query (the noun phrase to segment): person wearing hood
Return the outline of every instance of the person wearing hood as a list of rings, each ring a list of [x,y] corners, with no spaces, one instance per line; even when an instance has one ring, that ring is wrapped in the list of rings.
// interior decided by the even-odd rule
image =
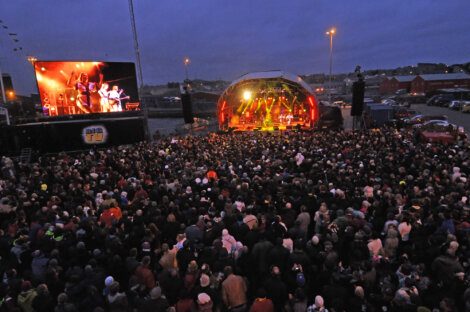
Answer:
[[[236,247],[236,243],[237,243],[235,239],[232,235],[230,235],[228,230],[227,229],[223,229],[222,234],[222,238],[221,238],[223,246],[227,251],[230,254],[234,251]]]

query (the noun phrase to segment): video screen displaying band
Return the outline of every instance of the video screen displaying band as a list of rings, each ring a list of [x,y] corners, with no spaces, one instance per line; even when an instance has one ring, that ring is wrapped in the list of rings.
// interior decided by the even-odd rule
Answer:
[[[37,61],[34,65],[44,115],[51,116],[78,114],[103,113],[120,112],[134,110],[140,110],[140,106],[135,67],[134,63],[122,62],[92,62],[70,61]]]

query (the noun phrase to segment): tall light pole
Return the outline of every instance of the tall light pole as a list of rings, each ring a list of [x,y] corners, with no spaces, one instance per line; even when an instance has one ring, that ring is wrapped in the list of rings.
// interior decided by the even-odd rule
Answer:
[[[136,56],[137,67],[139,80],[140,85],[139,86],[142,93],[143,81],[142,68],[141,63],[139,46],[134,14],[134,11],[133,0],[129,0],[129,9],[131,24],[133,34],[134,44],[134,48]]]
[[[336,33],[336,28],[333,27],[327,31],[326,34],[327,35],[330,37],[330,46],[329,65],[329,101],[331,104],[331,97],[332,79],[332,66],[333,48],[333,37]]]
[[[192,61],[188,58],[190,57],[184,57],[183,62],[183,63],[185,67],[185,77],[186,77],[185,81],[188,82],[189,80],[188,71],[188,67],[191,62]]]
[[[0,69],[0,89],[2,90],[0,90],[2,94],[3,105],[6,105],[6,96],[5,91],[3,78],[3,74],[1,68]]]

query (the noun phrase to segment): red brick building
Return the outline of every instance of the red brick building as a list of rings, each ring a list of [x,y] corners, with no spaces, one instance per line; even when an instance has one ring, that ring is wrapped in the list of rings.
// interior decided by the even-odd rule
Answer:
[[[463,73],[451,73],[447,74],[437,74],[419,75],[415,77],[411,83],[411,93],[425,93],[439,89],[454,88],[470,88],[470,75]]]
[[[411,88],[411,83],[416,76],[394,76],[392,77],[386,77],[381,83],[379,89],[380,94],[384,95],[385,94],[393,94],[397,91],[401,89],[405,89],[409,93]]]

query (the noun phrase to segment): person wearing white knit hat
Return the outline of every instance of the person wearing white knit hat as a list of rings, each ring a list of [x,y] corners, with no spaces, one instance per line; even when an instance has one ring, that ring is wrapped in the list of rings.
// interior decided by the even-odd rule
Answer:
[[[197,297],[198,311],[201,312],[212,312],[213,310],[213,304],[210,296],[206,293],[200,293]]]
[[[307,308],[307,312],[328,312],[328,311],[324,306],[324,300],[322,296],[318,295],[315,298],[315,303]]]

